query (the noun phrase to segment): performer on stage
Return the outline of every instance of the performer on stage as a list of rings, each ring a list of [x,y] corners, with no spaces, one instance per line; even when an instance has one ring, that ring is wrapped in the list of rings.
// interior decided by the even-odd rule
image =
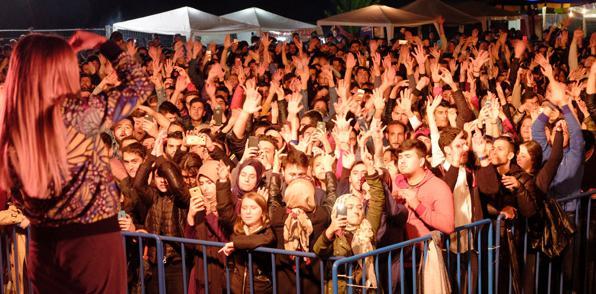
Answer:
[[[9,191],[31,221],[31,240],[29,249],[28,272],[35,293],[124,293],[126,289],[126,264],[117,217],[119,209],[119,195],[111,175],[109,147],[100,139],[100,133],[130,113],[149,96],[153,88],[145,72],[119,46],[102,36],[80,30],[68,42],[59,36],[31,34],[21,39],[12,53],[5,85],[0,96],[0,190]],[[120,86],[115,87],[106,94],[94,95],[82,98],[80,94],[79,69],[76,53],[80,50],[99,48],[103,65],[110,63],[118,75]]]

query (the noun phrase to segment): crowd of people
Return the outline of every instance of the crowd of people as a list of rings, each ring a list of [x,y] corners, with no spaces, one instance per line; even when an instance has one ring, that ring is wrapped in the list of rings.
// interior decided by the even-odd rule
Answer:
[[[248,262],[243,252],[260,246],[315,253],[323,259],[301,261],[300,284],[303,293],[322,292],[318,264],[331,256],[351,256],[439,231],[448,236],[456,227],[503,214],[510,225],[522,231],[522,220],[528,220],[529,237],[540,241],[545,224],[544,202],[589,190],[593,184],[596,107],[596,32],[587,38],[581,29],[570,32],[565,25],[545,31],[542,38],[529,40],[517,30],[473,31],[446,36],[440,18],[437,33],[422,37],[403,29],[394,40],[350,37],[334,31],[325,37],[314,35],[304,42],[295,34],[290,42],[279,42],[267,34],[253,37],[250,43],[226,37],[222,45],[206,44],[176,36],[172,44],[162,44],[157,37],[141,48],[115,31],[99,50],[86,50],[79,53],[80,94],[61,100],[67,129],[75,128],[77,133],[66,132],[69,144],[80,141],[67,150],[70,165],[79,159],[109,162],[110,170],[92,169],[61,185],[49,178],[16,179],[25,195],[36,195],[49,184],[56,191],[96,177],[113,178],[113,185],[88,185],[89,195],[117,194],[118,198],[92,199],[94,210],[59,199],[44,208],[15,199],[33,224],[42,220],[46,224],[85,223],[117,214],[120,230],[222,242],[225,247],[208,249],[205,256],[199,247],[193,256],[188,292],[202,294],[206,283],[213,293],[225,292],[225,262],[231,266],[231,293],[248,293]],[[147,290],[157,290],[157,263],[164,262],[167,293],[183,293],[181,248],[166,243],[163,260],[157,260],[154,246],[144,252]],[[255,293],[272,293],[271,274],[276,274],[279,290],[296,288],[295,261],[286,257],[278,257],[277,273],[272,273],[270,256],[254,254],[252,271]],[[536,248],[530,248],[525,264],[514,254],[503,254],[507,264],[520,264],[518,290],[534,294]],[[376,276],[372,259],[364,261],[355,276],[366,275],[366,288],[386,287],[389,278],[397,285],[397,269],[392,277]],[[10,56],[31,39],[29,35],[13,46],[4,49],[0,66],[0,82],[6,77]],[[460,237],[460,253],[475,249],[466,237]],[[577,200],[563,205],[563,210],[573,220]],[[561,265],[566,282],[578,278],[565,265]],[[130,289],[137,287],[138,272],[129,271]],[[9,165],[18,172],[26,161],[21,157]],[[98,158],[84,157],[91,148],[102,150]],[[208,280],[204,279],[203,257],[208,259]],[[26,144],[28,140],[13,136],[12,144]],[[136,269],[133,249],[128,262]],[[0,172],[0,176],[15,178],[14,173]],[[563,259],[570,245],[556,258]],[[471,273],[477,272],[477,259]],[[98,141],[85,139],[97,135]]]

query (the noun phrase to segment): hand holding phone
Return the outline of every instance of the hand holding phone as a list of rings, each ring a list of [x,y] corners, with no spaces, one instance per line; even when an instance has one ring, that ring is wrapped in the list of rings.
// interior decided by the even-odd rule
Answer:
[[[258,148],[259,138],[256,136],[250,136],[248,139],[248,147],[251,148]]]
[[[221,126],[223,122],[223,111],[222,109],[219,105],[215,107],[215,111],[214,112],[213,117],[215,124],[215,126]]]
[[[203,136],[195,135],[188,135],[186,138],[186,144],[190,146],[196,145],[201,146],[206,144],[205,139]]]

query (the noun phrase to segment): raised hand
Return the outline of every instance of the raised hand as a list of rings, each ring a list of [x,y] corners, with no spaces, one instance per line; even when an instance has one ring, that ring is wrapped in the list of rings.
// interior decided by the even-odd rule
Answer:
[[[400,92],[400,100],[397,102],[399,107],[409,116],[412,115],[411,106],[412,108],[412,97],[410,89],[406,88]]]
[[[185,90],[191,82],[190,79],[183,68],[176,67],[179,74],[176,80],[175,89],[176,91],[181,92]]]
[[[526,42],[519,40],[514,43],[514,57],[520,59],[523,55],[525,51],[527,46]]]
[[[346,60],[346,68],[354,68],[356,65],[356,60],[353,54],[351,53],[347,53]]]
[[[299,93],[293,93],[290,97],[288,101],[287,109],[289,114],[297,114],[301,111],[303,110],[302,99],[302,95]]]
[[[187,215],[187,221],[190,226],[194,226],[195,224],[195,217],[198,212],[207,210],[206,209],[206,207],[204,198],[199,189],[194,190],[200,194],[192,195],[191,194],[189,209]]]
[[[383,97],[383,93],[378,89],[373,89],[373,94],[372,96],[373,102],[375,109],[375,113],[382,113],[384,109],[385,105],[385,101]]]
[[[422,45],[418,45],[418,46],[414,48],[414,53],[412,54],[413,56],[416,60],[419,66],[423,67],[428,57],[428,55],[426,54],[424,49]]]
[[[443,99],[441,95],[437,95],[433,100],[431,96],[429,96],[429,98],[427,101],[427,116],[432,117],[434,117],[434,113],[437,107],[439,106]]]
[[[221,161],[219,161],[218,164],[217,168],[218,174],[218,180],[221,182],[225,182],[229,180],[230,174],[230,167],[225,164]]]
[[[138,50],[136,45],[134,41],[128,41],[126,44],[127,50],[126,50],[129,55],[131,56],[135,56]]]
[[[224,44],[224,49],[226,49],[230,48],[232,44],[230,34],[226,34],[225,38],[224,39],[223,46]]]
[[[90,32],[80,30],[75,32],[75,34],[69,39],[68,44],[72,47],[73,51],[78,52],[83,50],[87,50],[96,48],[100,45],[107,41],[106,37]]]
[[[453,91],[457,90],[457,85],[454,81],[452,75],[450,71],[444,68],[440,68],[440,78],[443,82],[451,87]]]
[[[171,59],[166,59],[165,61],[164,68],[164,72],[167,78],[171,77],[171,75],[174,69],[174,61]]]
[[[281,166],[283,154],[283,150],[281,149],[275,151],[273,164],[272,168],[272,172],[275,173],[279,173],[281,170]]]
[[[386,69],[382,76],[382,86],[386,88],[391,86],[394,84],[396,75],[396,69],[392,66],[390,66],[390,67]]]
[[[420,91],[429,85],[430,81],[431,80],[427,77],[424,76],[420,78],[420,79],[416,85],[416,89],[418,89]]]
[[[478,129],[479,128],[475,127],[475,131],[472,137],[472,150],[477,157],[480,158],[484,158],[487,156],[486,151],[487,153],[486,146],[486,142],[482,134]]]
[[[566,95],[564,86],[560,83],[556,81],[552,80],[551,80],[549,85],[551,89],[551,94],[549,100],[554,104],[560,107],[564,106],[568,103],[568,99]]]
[[[430,48],[430,55],[438,62],[440,58],[441,54],[441,50],[435,45],[435,46]]]
[[[348,80],[341,80],[341,79],[337,81],[336,91],[340,99],[339,100],[344,102],[349,99],[349,93],[348,93],[350,85],[350,81]]]
[[[438,62],[431,61],[431,65],[430,66],[432,79],[433,83],[438,83],[441,79],[441,77],[439,73],[440,66],[438,63]]]
[[[552,82],[554,81],[554,76],[552,66],[547,62],[548,63],[544,63],[540,64],[541,68],[541,72]]]
[[[156,46],[150,46],[148,50],[148,54],[154,62],[159,62],[161,61],[161,57],[162,51],[160,47]]]
[[[249,79],[244,86],[242,86],[245,92],[246,96],[243,106],[242,110],[250,114],[253,114],[258,112],[262,109],[261,104],[261,96],[256,87],[256,83],[254,79]]]
[[[490,60],[490,57],[488,52],[483,50],[481,51],[480,51],[477,57],[472,61],[474,72],[479,72],[483,65]]]

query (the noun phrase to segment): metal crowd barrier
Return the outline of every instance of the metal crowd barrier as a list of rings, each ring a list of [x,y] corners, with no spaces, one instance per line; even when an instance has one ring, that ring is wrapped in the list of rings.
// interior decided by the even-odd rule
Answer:
[[[382,269],[388,272],[385,290],[390,294],[398,290],[394,287],[398,286],[401,293],[418,293],[418,271],[423,269],[426,264],[428,248],[432,236],[430,234],[421,237],[381,248],[366,253],[339,259],[333,263],[332,272],[333,293],[339,293],[339,278],[344,277],[348,278],[346,285],[348,293],[352,293],[353,288],[364,288],[365,274],[362,275],[362,283],[353,280],[353,268],[356,263],[363,262],[368,257],[375,257],[375,272],[379,273]],[[451,241],[448,236],[444,236],[445,243],[444,250],[446,272],[451,273],[454,266],[456,270],[456,277],[450,276],[451,287],[461,294],[462,290],[461,260],[463,255],[467,256],[466,266],[467,293],[473,293],[473,276],[476,275],[475,282],[479,293],[492,293],[493,285],[493,225],[491,220],[487,219],[458,227],[452,235],[456,240],[455,252],[452,252]],[[399,270],[399,285],[395,285],[392,276],[392,270],[393,254],[398,254]],[[379,260],[385,253],[387,257],[387,269],[379,268]],[[348,267],[348,275],[343,275],[339,272],[341,266]],[[472,259],[477,258],[476,270],[472,268]],[[487,279],[487,286],[483,287],[483,279]],[[455,264],[451,263],[451,256],[455,257]],[[407,279],[406,274],[411,275],[411,282]],[[462,240],[466,240],[467,245],[462,245]],[[378,286],[377,293],[382,292]]]
[[[590,240],[590,224],[592,220],[591,211],[594,199],[590,196],[596,193],[596,191],[590,191],[562,198],[557,200],[576,226],[576,230],[572,246],[565,249],[561,256],[551,259],[539,251],[532,249],[528,235],[528,219],[523,220],[523,231],[522,248],[518,249],[518,254],[523,254],[523,262],[520,266],[519,281],[522,288],[524,281],[523,271],[526,265],[529,254],[535,254],[535,268],[533,286],[533,293],[564,293],[565,289],[572,292],[581,291],[577,293],[594,293],[595,289],[593,278],[588,275],[595,275],[594,248],[589,245],[595,236]],[[504,284],[499,282],[502,277],[499,277],[500,271],[500,250],[506,250],[501,241],[501,227],[505,219],[501,214],[496,221],[496,244],[502,244],[496,248],[495,280],[495,293],[513,293],[512,274],[511,268],[508,269],[508,278]],[[570,262],[571,266],[569,276],[573,279],[578,276],[582,276],[578,280],[564,281],[564,264]],[[506,289],[499,289],[500,286],[506,286]],[[580,268],[576,267],[580,262]]]
[[[143,280],[143,264],[142,260],[143,252],[143,239],[153,239],[157,248],[157,260],[163,260],[164,249],[163,248],[166,244],[179,246],[182,263],[182,267],[183,277],[181,282],[183,286],[184,292],[186,294],[188,290],[188,275],[187,268],[190,268],[187,264],[188,250],[189,246],[197,246],[201,248],[197,252],[202,255],[204,277],[204,281],[209,281],[208,270],[208,265],[207,248],[212,247],[218,249],[223,247],[226,243],[192,239],[155,235],[151,234],[123,232],[124,241],[126,244],[126,239],[132,239],[137,240],[140,267],[139,282],[141,285],[141,293],[145,293],[146,287]],[[300,293],[300,278],[301,274],[300,265],[302,258],[308,258],[314,260],[320,259],[314,253],[310,252],[291,251],[273,248],[260,247],[253,250],[244,252],[236,250],[234,254],[247,254],[247,260],[249,288],[251,294],[255,293],[253,285],[254,280],[253,273],[253,254],[258,253],[269,254],[271,263],[271,280],[273,293],[278,293],[276,256],[284,256],[294,257],[295,275],[296,283],[295,287],[296,293]],[[166,293],[166,286],[164,264],[157,261],[159,282],[159,293]],[[226,258],[224,265],[225,270],[226,290],[228,294],[231,293],[231,282],[230,269]],[[324,262],[319,262],[319,271],[321,283],[321,287],[324,291],[325,275]],[[204,283],[204,293],[220,293],[220,289],[210,289],[208,283]],[[286,288],[282,293],[285,293]]]
[[[22,229],[15,225],[7,227],[1,228],[2,232],[0,235],[0,293],[32,293],[31,285],[24,267],[20,265],[21,254],[25,254],[24,264],[28,258],[29,236],[30,238],[29,229]],[[17,235],[25,235],[25,252],[20,252]],[[14,268],[10,267],[14,264]],[[8,272],[4,271],[8,268]]]
[[[500,215],[495,221],[487,219],[456,228],[450,238],[444,235],[442,247],[445,266],[451,282],[453,293],[512,293],[511,277],[513,273],[509,270],[509,280],[501,280],[500,272],[502,264],[501,255],[506,246],[502,246],[501,228],[504,218]],[[367,253],[353,256],[332,258],[331,281],[334,293],[338,293],[338,283],[341,278],[345,283],[347,293],[351,293],[356,289],[362,292],[366,278],[366,271],[362,271],[361,277],[357,282],[354,278],[355,265],[367,257],[373,257],[378,286],[376,291],[390,292],[415,293],[418,287],[419,270],[424,267],[431,235],[418,238],[374,250]],[[207,248],[214,247],[220,249],[225,243],[154,235],[153,234],[122,232],[124,247],[128,248],[127,261],[138,258],[138,283],[140,287],[140,293],[145,293],[146,286],[144,278],[145,266],[143,262],[147,245],[154,247],[156,260],[163,260],[165,244],[178,246],[182,257],[183,277],[181,281],[185,294],[188,290],[187,255],[190,248],[203,256],[204,281],[209,281],[207,266]],[[593,202],[591,195],[596,192],[586,192],[581,194],[559,199],[563,206],[572,201],[576,202],[573,211],[569,211],[577,227],[573,250],[579,250],[574,254],[571,276],[579,275],[583,294],[593,290],[593,280],[589,275],[594,275],[594,253],[588,242],[594,242],[594,236],[590,236],[591,209]],[[29,247],[29,231],[13,226],[3,228],[0,237],[0,293],[31,293],[30,281],[26,278],[26,274],[22,274],[23,282],[18,273],[24,270],[18,262],[20,254],[25,254],[25,265],[28,252],[19,252],[17,241],[17,234],[26,234],[26,248]],[[314,253],[290,251],[272,248],[258,248],[252,251],[238,252],[234,254],[247,254],[250,294],[254,294],[252,267],[254,254],[270,254],[272,274],[271,278],[273,293],[290,292],[295,289],[285,289],[278,291],[277,265],[276,260],[281,256],[299,257],[294,259],[296,286],[295,291],[300,294],[301,258],[319,259]],[[537,251],[534,292],[541,293],[541,287],[547,287],[547,293],[566,290],[577,285],[564,284],[564,272],[555,268],[555,262]],[[166,289],[164,262],[156,262],[158,293],[165,293]],[[522,247],[524,264],[530,251],[526,223],[524,222]],[[321,291],[325,291],[327,282],[325,268],[326,262],[321,260],[319,267]],[[230,269],[225,261],[225,276],[227,293],[231,293],[230,282]],[[210,289],[208,283],[204,283],[204,293],[215,292],[220,289]],[[397,259],[398,265],[396,279],[393,264]],[[380,271],[386,271],[387,275],[385,279],[381,279]],[[378,265],[386,258],[386,269]],[[9,278],[11,288],[6,287]],[[14,261],[14,269],[9,266]],[[577,262],[584,267],[579,269]],[[477,266],[471,261],[476,260]]]

